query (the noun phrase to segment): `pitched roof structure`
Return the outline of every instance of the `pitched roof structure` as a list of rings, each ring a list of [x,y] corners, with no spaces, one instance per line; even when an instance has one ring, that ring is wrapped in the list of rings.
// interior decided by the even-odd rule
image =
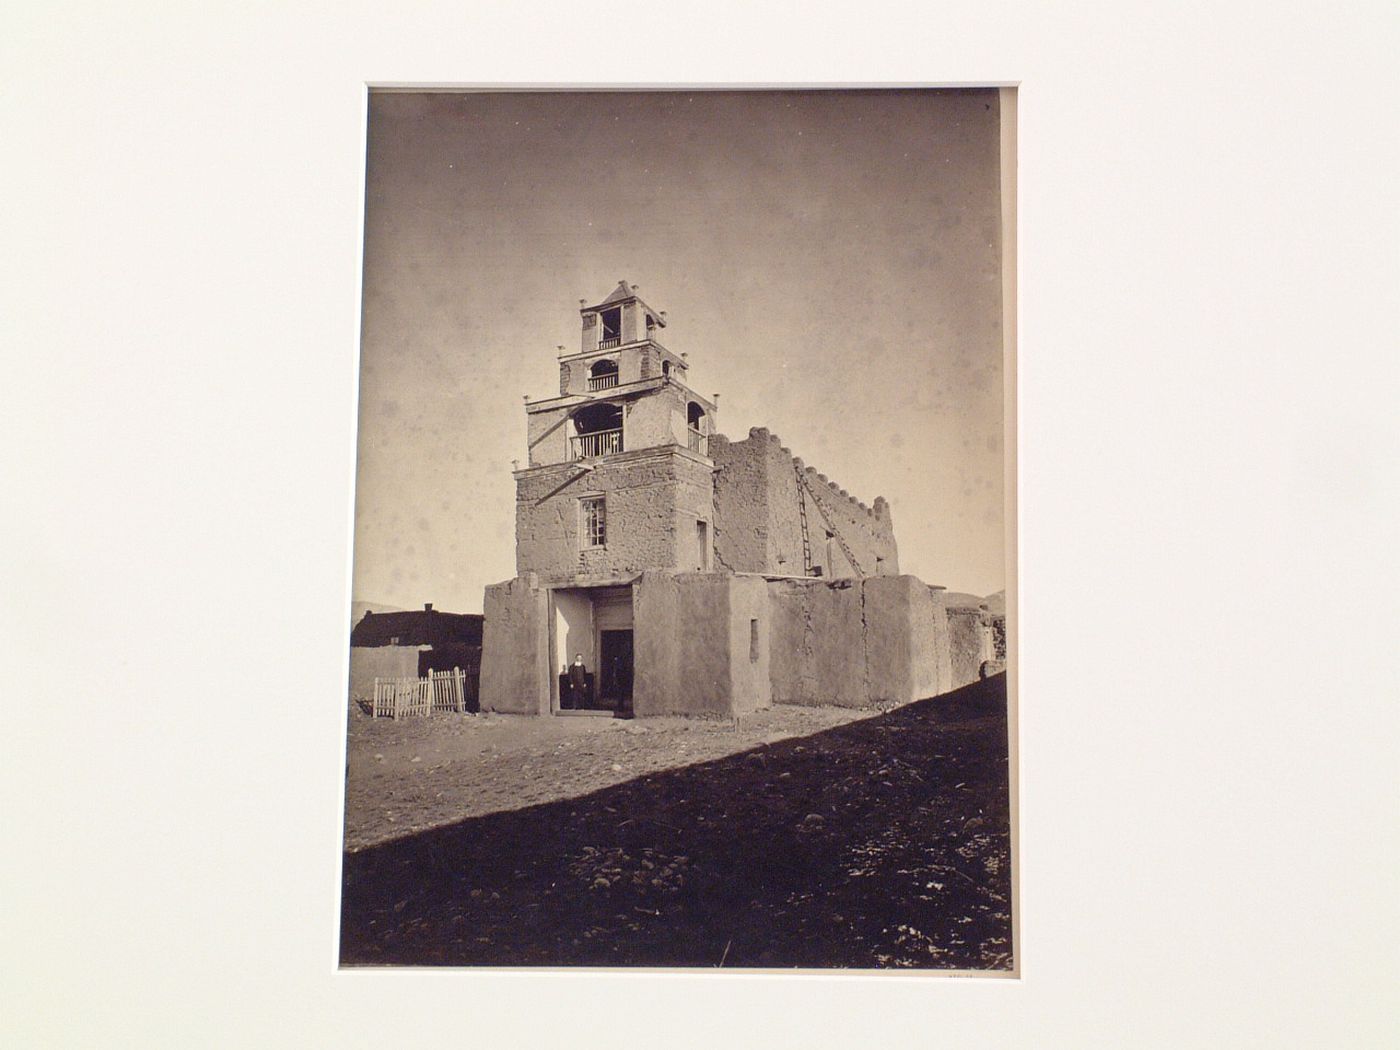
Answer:
[[[635,293],[631,289],[626,281],[620,281],[616,289],[598,305],[605,306],[617,302],[627,300],[635,297]]]
[[[636,289],[625,280],[621,280],[613,291],[603,300],[595,305],[581,307],[581,312],[586,313],[599,310],[616,304],[634,300],[638,302],[660,327],[666,327],[665,318],[642,299],[637,293]]]
[[[437,611],[429,605],[422,611],[374,613],[368,610],[352,630],[351,647],[373,647],[395,645],[414,647],[453,644],[481,645],[483,614],[455,614]]]

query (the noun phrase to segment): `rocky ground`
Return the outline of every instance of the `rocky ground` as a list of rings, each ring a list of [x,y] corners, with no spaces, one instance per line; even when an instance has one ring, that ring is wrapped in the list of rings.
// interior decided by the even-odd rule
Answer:
[[[394,723],[353,713],[350,719],[341,956],[344,964],[797,967],[1009,969],[1011,962],[1009,840],[1004,676],[886,713],[783,707],[731,722],[443,715]]]

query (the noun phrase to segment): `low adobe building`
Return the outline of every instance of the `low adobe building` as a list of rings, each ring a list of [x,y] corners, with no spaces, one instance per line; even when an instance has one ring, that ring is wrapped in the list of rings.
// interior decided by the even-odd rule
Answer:
[[[581,302],[581,342],[577,351],[560,350],[558,395],[526,402],[529,463],[516,471],[516,578],[486,588],[481,685],[482,710],[535,714],[559,713],[563,674],[576,653],[596,675],[595,707],[638,716],[682,714],[732,717],[777,703],[899,704],[945,692],[956,685],[943,589],[901,573],[889,505],[880,497],[868,506],[796,457],[764,428],[734,442],[718,432],[716,404],[690,387],[687,361],[659,341],[667,322],[625,281],[596,306]]]
[[[483,615],[441,612],[428,602],[421,611],[366,612],[360,621],[351,628],[350,689],[352,697],[373,698],[375,678],[423,677],[434,671],[447,671],[459,668],[466,672],[466,699],[470,708],[475,700],[483,639]]]

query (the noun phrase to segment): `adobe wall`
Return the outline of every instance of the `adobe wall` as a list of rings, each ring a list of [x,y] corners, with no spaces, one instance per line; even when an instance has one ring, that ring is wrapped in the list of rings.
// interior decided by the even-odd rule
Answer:
[[[869,507],[796,458],[765,428],[753,428],[745,441],[734,442],[717,435],[710,438],[710,457],[715,462],[716,554],[721,564],[734,570],[791,575],[806,575],[802,544],[798,472],[804,479],[800,492],[807,502],[808,531],[813,568],[820,567],[825,578],[898,575],[898,557],[888,504],[880,497]],[[827,530],[839,534],[860,564],[858,573],[838,542],[826,543]]]
[[[756,577],[729,577],[729,602],[731,701],[734,714],[744,714],[771,707],[770,647],[771,631],[771,612],[766,581]]]
[[[914,576],[873,577],[863,582],[863,636],[865,648],[867,692],[870,702],[878,704],[897,704],[933,696],[944,690],[939,688],[929,588]]]
[[[940,686],[940,692],[950,690],[955,687],[952,663],[952,647],[945,587],[929,584],[929,607],[932,617],[933,644],[937,666],[937,675]]]
[[[977,608],[964,606],[948,608],[947,616],[950,639],[949,645],[951,660],[952,687],[956,688],[979,680],[984,648],[983,613]]]
[[[691,568],[696,520],[713,520],[711,469],[700,457],[673,447],[607,456],[592,470],[571,481],[580,471],[579,464],[562,464],[517,473],[516,532],[517,573],[535,572],[554,582],[581,573],[623,573],[652,568]],[[578,500],[595,494],[606,497],[607,532],[605,548],[585,549],[581,541],[582,518]]]
[[[771,613],[770,656],[771,695],[774,703],[805,705],[815,704],[819,693],[815,664],[811,657],[813,633],[809,611],[811,589],[819,585],[819,581],[770,581],[768,587]]]
[[[528,714],[547,714],[550,710],[547,605],[547,593],[533,573],[485,588],[483,645],[480,676],[480,707],[482,711]]]
[[[687,399],[681,389],[671,384],[666,384],[643,397],[623,403],[624,419],[624,450],[651,448],[658,445],[685,444],[684,428],[686,415]],[[677,420],[680,427],[679,439],[676,434]]]
[[[709,457],[715,465],[714,484],[714,540],[716,567],[738,572],[773,572],[768,559],[767,516],[768,458],[761,454],[763,447],[751,442],[732,442],[720,433],[709,437]],[[800,547],[797,567],[791,572],[802,575]]]
[[[860,574],[870,577],[898,575],[898,559],[892,523],[887,503],[881,497],[870,509],[810,467],[803,467],[807,494],[817,506],[819,513],[808,512],[809,530],[814,538],[825,533],[827,526],[842,537],[859,563]],[[832,546],[829,560],[822,556],[826,575],[833,577],[857,575],[838,542]],[[795,507],[790,513],[796,515]]]
[[[565,463],[569,458],[569,443],[570,425],[567,421],[572,406],[562,405],[556,408],[526,413],[528,462],[530,466]]]
[[[634,584],[634,652],[633,711],[637,717],[661,715],[706,715],[726,718],[731,712],[730,698],[728,596],[725,578],[712,574],[684,577],[663,573],[644,573]]]
[[[800,656],[811,663],[811,670],[800,677],[815,682],[815,693],[810,702],[861,708],[869,704],[866,664],[866,640],[863,621],[862,587],[858,581],[822,581],[807,588],[808,647]]]
[[[761,642],[769,628],[768,596],[764,580],[717,573],[684,573],[647,572],[638,579],[633,587],[635,672],[633,684],[633,710],[637,717],[664,715],[728,717],[769,706],[767,654],[761,644],[758,660],[750,658],[750,620],[759,619]]]
[[[357,646],[350,649],[349,689],[351,698],[373,699],[375,678],[418,677],[418,672],[420,648],[407,646]]]
[[[773,703],[861,707],[904,703],[947,692],[946,630],[940,624],[943,611],[932,590],[914,576],[846,580],[781,580],[768,582],[773,625],[770,670]]]

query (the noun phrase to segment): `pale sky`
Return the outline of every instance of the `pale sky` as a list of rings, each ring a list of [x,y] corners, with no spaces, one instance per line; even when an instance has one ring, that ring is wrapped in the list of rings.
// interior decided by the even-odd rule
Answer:
[[[574,351],[579,340],[579,298],[596,304],[625,278],[669,321],[660,338],[672,351],[689,353],[691,385],[702,395],[719,394],[718,429],[736,441],[764,425],[798,456],[868,504],[882,494],[891,504],[901,571],[957,591],[986,594],[1004,587],[1002,394],[998,97],[995,91],[534,93],[373,93],[370,98],[355,554],[353,597],[392,606],[480,612],[484,586],[515,576],[513,459],[526,460],[523,399],[557,395],[557,344]]]

